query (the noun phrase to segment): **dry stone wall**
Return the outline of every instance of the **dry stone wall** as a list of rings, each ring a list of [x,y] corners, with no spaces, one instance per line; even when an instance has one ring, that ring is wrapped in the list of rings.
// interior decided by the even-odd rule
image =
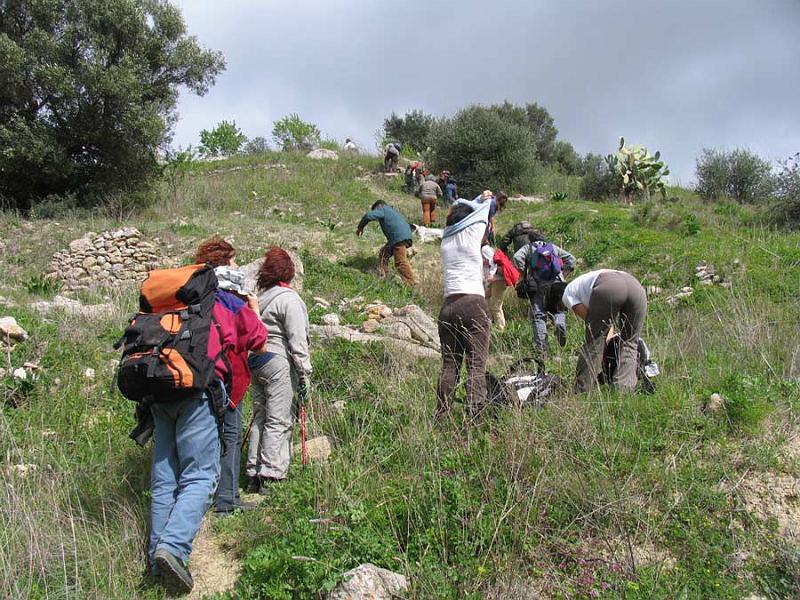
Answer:
[[[83,237],[71,242],[68,249],[57,252],[54,256],[48,269],[48,276],[62,281],[64,289],[73,291],[97,287],[109,287],[140,282],[148,271],[160,265],[161,256],[157,245],[143,240],[140,231],[133,227],[125,227],[115,231],[109,231],[98,234],[90,232]]]

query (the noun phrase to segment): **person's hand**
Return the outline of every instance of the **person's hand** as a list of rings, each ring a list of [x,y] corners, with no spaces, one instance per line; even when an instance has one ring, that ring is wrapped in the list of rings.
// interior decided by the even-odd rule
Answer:
[[[298,382],[297,389],[297,395],[299,400],[301,404],[304,404],[307,398],[308,394],[308,389],[309,385],[306,377],[301,377]]]
[[[258,298],[252,294],[247,294],[247,304],[254,312],[259,313],[260,311]]]
[[[357,229],[356,231],[356,235],[359,237],[361,237],[363,233],[363,229]]]

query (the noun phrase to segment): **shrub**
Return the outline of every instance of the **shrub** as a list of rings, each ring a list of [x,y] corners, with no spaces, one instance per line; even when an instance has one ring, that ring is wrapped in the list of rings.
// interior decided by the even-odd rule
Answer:
[[[583,158],[582,167],[584,174],[581,181],[580,192],[580,196],[585,199],[594,200],[603,200],[608,198],[617,194],[619,190],[617,186],[615,177],[610,168],[607,159],[599,155],[589,153]]]
[[[256,155],[265,153],[269,151],[269,145],[267,140],[263,137],[258,136],[246,142],[243,149],[243,153],[247,155]]]
[[[780,201],[783,215],[789,225],[794,226],[800,226],[800,153],[796,153],[795,155],[779,163],[781,168],[780,172],[776,175],[776,194]]]
[[[476,193],[485,188],[514,190],[526,171],[533,167],[535,158],[533,138],[529,129],[504,119],[490,107],[475,105],[461,110],[454,117],[437,122],[432,131],[432,159],[434,170],[448,169],[457,174],[460,188],[468,193]]]
[[[774,189],[771,164],[757,155],[745,149],[729,151],[714,149],[703,149],[701,154],[696,160],[697,193],[707,200],[715,200],[723,196],[728,196],[740,202],[752,202],[765,199],[771,195]]]
[[[203,49],[193,37],[188,36],[179,9],[167,2],[144,0],[116,0],[81,2],[54,0],[46,2],[17,1],[0,3],[0,158],[0,196],[8,206],[25,209],[46,196],[76,194],[82,205],[101,203],[109,194],[146,189],[159,174],[157,151],[169,136],[179,89],[182,85],[202,96],[225,66],[221,54]]]
[[[578,175],[583,174],[583,164],[581,158],[570,143],[562,140],[559,140],[554,143],[551,162],[558,170],[567,175]]]
[[[335,151],[339,151],[341,148],[338,142],[335,139],[327,138],[320,142],[319,147],[322,148]]]
[[[284,151],[308,151],[320,146],[321,134],[319,129],[315,124],[303,121],[298,114],[293,113],[275,122],[273,127],[272,134],[275,143]]]
[[[200,152],[205,156],[233,156],[239,153],[240,149],[247,139],[245,135],[238,129],[234,121],[232,122],[223,121],[211,130],[202,130],[200,133],[200,141],[201,139]]]
[[[655,155],[651,155],[645,146],[638,145],[626,146],[623,137],[620,137],[618,151],[607,158],[608,165],[616,180],[616,186],[628,201],[638,196],[648,200],[652,192],[658,191],[662,197],[666,199],[666,191],[664,179],[670,173],[669,169],[660,158],[660,152],[656,151]]]
[[[384,138],[388,141],[397,141],[401,143],[404,149],[411,149],[416,153],[423,153],[429,145],[429,138],[435,119],[432,115],[426,114],[420,110],[410,110],[403,117],[397,116],[394,112],[384,120],[383,126]]]
[[[556,153],[556,140],[558,132],[553,119],[547,109],[535,103],[528,103],[524,107],[514,105],[507,101],[502,104],[489,106],[489,109],[495,112],[505,121],[526,128],[530,133],[535,151],[535,159],[546,165],[557,162]],[[558,149],[563,152],[564,148]]]

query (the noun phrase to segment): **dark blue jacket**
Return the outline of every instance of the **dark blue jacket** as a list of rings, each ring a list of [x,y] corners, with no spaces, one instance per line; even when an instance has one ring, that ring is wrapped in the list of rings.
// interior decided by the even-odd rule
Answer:
[[[358,226],[358,230],[362,230],[369,222],[377,220],[390,246],[394,246],[402,242],[412,240],[412,231],[407,221],[400,213],[390,206],[385,204],[379,206],[375,209],[368,212],[363,216]]]

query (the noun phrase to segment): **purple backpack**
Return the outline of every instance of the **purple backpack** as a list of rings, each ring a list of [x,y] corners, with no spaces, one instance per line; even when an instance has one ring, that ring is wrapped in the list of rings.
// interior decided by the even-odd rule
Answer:
[[[555,250],[554,245],[550,242],[540,241],[532,242],[532,252],[530,256],[531,269],[533,278],[538,282],[544,282],[551,283],[555,281],[562,272],[563,264],[563,260],[555,254]]]

